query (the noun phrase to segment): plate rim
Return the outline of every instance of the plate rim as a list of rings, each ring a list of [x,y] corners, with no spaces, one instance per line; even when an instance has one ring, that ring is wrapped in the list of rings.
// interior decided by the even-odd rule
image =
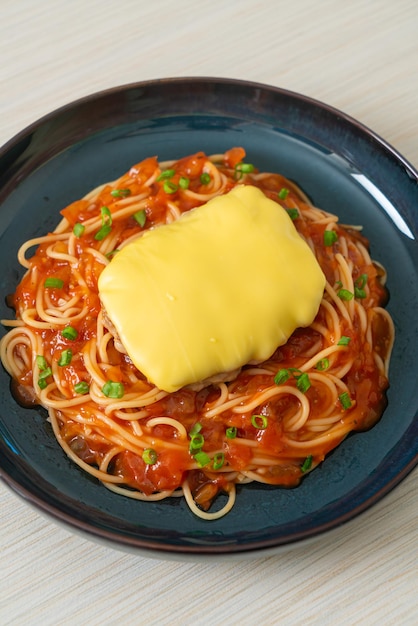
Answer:
[[[100,98],[115,95],[119,93],[158,85],[181,84],[185,83],[206,85],[210,83],[231,86],[235,85],[245,88],[259,89],[281,95],[327,111],[332,115],[340,118],[375,140],[380,146],[402,164],[410,174],[412,178],[418,179],[418,164],[417,168],[389,142],[367,125],[340,109],[321,100],[296,91],[274,85],[265,84],[261,82],[234,78],[207,76],[203,76],[167,77],[127,83],[102,89],[67,102],[48,112],[30,123],[7,140],[0,148],[0,159],[3,152],[7,152],[20,141],[43,124],[63,113],[83,104],[87,104]]]

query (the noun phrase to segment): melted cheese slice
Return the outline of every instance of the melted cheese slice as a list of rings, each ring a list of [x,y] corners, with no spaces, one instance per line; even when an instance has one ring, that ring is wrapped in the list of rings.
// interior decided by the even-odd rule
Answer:
[[[297,232],[286,211],[253,186],[238,186],[225,195],[214,198],[205,205],[187,212],[176,222],[150,230],[116,254],[99,278],[99,292],[102,303],[128,354],[137,368],[160,389],[173,392],[186,385],[199,382],[219,373],[232,371],[253,360],[262,361],[270,357],[278,346],[284,344],[296,328],[309,325],[317,313],[325,285],[325,278],[310,248]]]

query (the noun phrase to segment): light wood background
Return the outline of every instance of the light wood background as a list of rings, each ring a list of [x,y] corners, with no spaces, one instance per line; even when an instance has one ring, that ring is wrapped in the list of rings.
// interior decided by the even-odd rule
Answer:
[[[369,126],[401,152],[416,168],[418,164],[418,3],[414,0],[315,0],[115,0],[0,0],[0,144],[46,113],[81,96],[116,85],[169,76],[215,76],[254,80],[297,91],[334,105]],[[249,561],[229,562],[164,562],[111,550],[72,535],[41,516],[0,483],[0,625],[121,625],[272,624],[297,625],[418,625],[418,496],[418,474],[416,470],[382,502],[353,522],[306,547],[297,547],[281,555]]]

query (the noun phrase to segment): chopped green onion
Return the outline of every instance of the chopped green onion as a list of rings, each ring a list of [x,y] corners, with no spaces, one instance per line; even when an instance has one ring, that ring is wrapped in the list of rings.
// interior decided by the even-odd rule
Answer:
[[[145,209],[140,209],[142,210],[137,211],[133,216],[137,223],[142,227],[145,225],[146,219],[146,213]]]
[[[299,216],[299,212],[298,209],[294,208],[289,208],[285,210],[287,211],[287,212],[292,221],[296,220]]]
[[[131,194],[131,190],[126,188],[124,189],[116,189],[111,191],[111,195],[116,198],[124,198],[130,195]]]
[[[343,288],[337,292],[338,297],[342,300],[347,301],[351,300],[354,296],[354,294],[348,290]]]
[[[64,281],[61,279],[53,277],[47,277],[44,283],[44,287],[49,288],[55,288],[60,289],[64,286]]]
[[[249,163],[241,163],[243,162],[239,163],[235,166],[235,174],[234,176],[236,180],[240,180],[244,174],[250,173],[254,172],[254,165],[253,165]]]
[[[363,299],[367,297],[366,291],[364,289],[360,289],[356,287],[355,286],[354,297],[358,299]]]
[[[289,379],[290,375],[290,373],[288,369],[280,369],[277,373],[274,378],[274,384],[279,385],[285,382]]]
[[[200,467],[204,467],[210,463],[211,459],[209,455],[202,451],[199,452],[193,456]]]
[[[169,180],[166,180],[163,185],[163,190],[164,188],[165,193],[170,194],[174,194],[178,189],[178,185],[173,182]]]
[[[254,172],[254,165],[249,163],[242,163],[237,165],[236,169],[244,173],[250,173]]]
[[[70,364],[72,360],[73,353],[71,349],[65,349],[61,354],[59,359],[58,361],[58,365],[62,367]]]
[[[332,230],[326,230],[325,229],[323,238],[324,240],[324,245],[327,246],[331,246],[337,241],[338,237],[338,235],[336,231]]]
[[[122,383],[108,380],[102,388],[102,392],[106,397],[114,399],[119,399],[123,397],[124,393],[124,387]]]
[[[80,223],[76,223],[73,228],[73,234],[78,238],[79,238],[83,235],[85,231],[85,227],[84,225]]]
[[[74,390],[77,394],[84,395],[88,393],[89,391],[89,386],[87,382],[85,381],[80,381],[74,385]]]
[[[301,472],[304,473],[310,470],[312,466],[313,458],[313,456],[312,455],[308,455],[301,466]]]
[[[285,200],[290,192],[289,189],[285,188],[282,188],[278,193],[278,197],[283,200]]]
[[[181,176],[179,180],[179,187],[184,190],[187,189],[188,189],[190,182],[189,178],[185,177],[186,176]]]
[[[78,332],[75,328],[71,326],[67,326],[61,331],[61,335],[65,338],[71,340],[75,340],[78,336]]]
[[[343,392],[343,393],[339,395],[339,399],[342,406],[344,410],[345,410],[349,409],[352,405],[352,402],[348,392]]]
[[[201,184],[206,185],[210,183],[211,179],[211,177],[209,173],[205,172],[203,172],[200,177],[200,180]]]
[[[52,375],[52,371],[51,367],[47,367],[47,368],[41,371],[39,375],[39,379],[44,379]]]
[[[110,211],[108,207],[104,206],[101,209],[101,215],[102,225],[100,229],[96,234],[94,238],[98,241],[102,241],[111,231],[112,225],[112,216]]]
[[[201,432],[202,426],[200,422],[196,422],[192,427],[189,434],[190,434],[190,437],[192,437]]]
[[[195,433],[191,438],[189,445],[189,451],[193,454],[198,451],[201,450],[204,444],[204,438],[202,434],[200,433]]]
[[[287,382],[292,374],[296,380],[296,384],[298,389],[303,393],[304,393],[311,387],[311,383],[308,374],[304,372],[300,372],[297,368],[284,368],[279,370],[275,376],[274,379],[275,384],[279,385]]]
[[[337,343],[337,345],[342,346],[347,346],[351,340],[351,338],[347,336],[341,336],[340,340]]]
[[[302,393],[306,393],[311,386],[311,383],[308,375],[306,372],[296,377],[296,383],[297,387]]]
[[[119,250],[117,249],[115,249],[111,251],[105,254],[106,258],[111,259]]]
[[[268,420],[266,416],[258,414],[254,414],[251,418],[251,423],[253,427],[262,430],[266,429],[268,424]]]
[[[213,460],[213,468],[214,470],[218,470],[222,468],[224,464],[224,453],[222,452],[215,454]]]
[[[358,288],[363,289],[367,283],[368,279],[368,275],[365,273],[363,273],[356,279],[355,284]]]
[[[157,182],[159,182],[163,180],[166,180],[172,177],[175,173],[175,169],[168,169],[164,171],[156,178]]]
[[[368,278],[367,274],[363,274],[355,281],[354,285],[355,289],[354,290],[354,294],[356,298],[362,299],[366,298],[366,292],[364,288],[367,282]]]
[[[40,355],[37,355],[36,358],[36,363],[40,371],[44,370],[48,368],[48,364],[44,356]]]
[[[46,379],[50,376],[52,375],[52,371],[51,367],[47,367],[47,368],[40,372],[38,379],[38,386],[42,389],[46,389],[47,385]]]
[[[72,359],[73,354],[71,349],[64,349],[59,359],[58,364],[60,366],[66,366],[70,364]]]
[[[318,361],[315,367],[316,369],[320,371],[324,371],[328,369],[329,367],[329,360],[326,356]]]
[[[144,449],[142,456],[143,461],[148,465],[152,465],[156,463],[157,461],[158,456],[156,451],[155,450],[151,448],[146,448],[148,449]]]
[[[236,438],[237,434],[237,427],[233,426],[229,427],[228,427],[225,432],[226,436],[228,439],[232,439]]]

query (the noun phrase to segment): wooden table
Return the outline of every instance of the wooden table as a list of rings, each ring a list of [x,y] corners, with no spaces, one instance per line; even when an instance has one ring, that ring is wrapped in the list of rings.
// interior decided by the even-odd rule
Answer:
[[[247,79],[284,87],[327,102],[355,117],[383,137],[418,167],[418,5],[414,0],[320,1],[244,0],[176,0],[69,0],[0,0],[0,145],[33,121],[57,107],[92,92],[126,83],[171,76],[213,76]],[[322,624],[418,624],[418,474],[416,470],[383,501],[354,521],[315,542],[269,558],[226,562],[164,562],[108,549],[69,533],[41,516],[0,482],[0,624],[67,624],[176,624]]]

